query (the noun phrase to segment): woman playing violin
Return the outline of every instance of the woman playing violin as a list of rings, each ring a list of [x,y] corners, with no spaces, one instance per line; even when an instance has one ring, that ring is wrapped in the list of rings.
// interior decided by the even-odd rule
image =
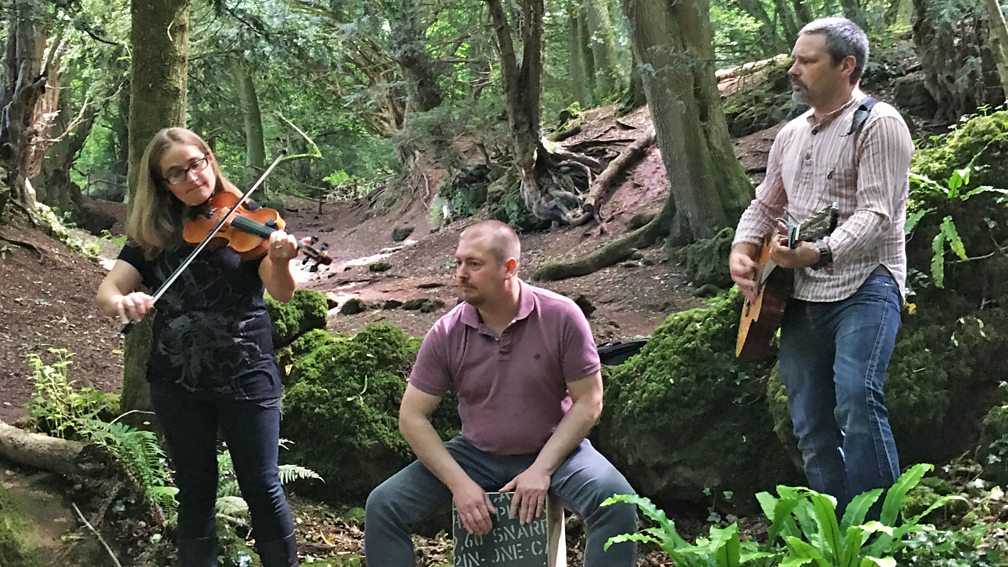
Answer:
[[[181,567],[207,567],[216,565],[217,548],[215,507],[217,480],[216,444],[218,428],[223,433],[244,499],[249,504],[256,546],[265,567],[297,565],[296,542],[289,508],[279,480],[278,457],[281,382],[273,352],[270,321],[263,295],[264,287],[275,300],[287,302],[297,287],[289,263],[298,253],[295,237],[278,230],[268,237],[268,253],[249,260],[227,246],[209,247],[201,251],[173,285],[159,298],[153,326],[153,344],[147,368],[152,403],[174,466],[179,506],[175,537]],[[198,208],[219,192],[241,193],[223,175],[207,143],[196,134],[180,127],[160,130],[146,147],[127,225],[128,242],[98,289],[97,300],[104,313],[128,321],[140,321],[153,307],[152,297],[140,290],[142,285],[151,290],[164,283],[195,248],[182,240],[183,226]]]

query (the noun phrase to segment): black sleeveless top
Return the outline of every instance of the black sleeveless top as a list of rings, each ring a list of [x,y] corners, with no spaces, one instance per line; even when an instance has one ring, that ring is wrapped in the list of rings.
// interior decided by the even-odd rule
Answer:
[[[265,399],[279,397],[281,382],[273,353],[272,324],[265,305],[263,284],[258,273],[261,260],[245,261],[227,246],[212,250],[205,248],[156,303],[156,315],[153,324],[153,344],[147,367],[147,379],[155,386],[186,391],[207,399]],[[185,243],[174,251],[167,251],[150,261],[145,259],[141,248],[128,242],[118,257],[136,268],[152,293],[166,280],[195,248]]]

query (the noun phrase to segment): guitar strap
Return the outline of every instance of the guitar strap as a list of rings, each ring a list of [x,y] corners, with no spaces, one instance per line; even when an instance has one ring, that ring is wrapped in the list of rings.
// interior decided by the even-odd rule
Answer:
[[[867,96],[862,101],[858,108],[854,113],[849,131],[844,135],[848,136],[858,133],[866,120],[872,109],[878,101],[878,100],[871,96]]]

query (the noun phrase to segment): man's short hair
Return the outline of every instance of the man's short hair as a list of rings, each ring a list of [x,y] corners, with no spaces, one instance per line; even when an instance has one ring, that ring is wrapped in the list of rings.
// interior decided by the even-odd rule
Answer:
[[[826,49],[835,65],[848,56],[854,56],[856,64],[850,78],[851,84],[856,84],[862,76],[869,57],[869,46],[866,34],[858,25],[848,19],[840,17],[829,17],[815,20],[805,25],[799,33],[804,34],[823,34],[826,39]]]
[[[460,240],[464,238],[478,238],[487,240],[489,251],[498,264],[504,264],[510,257],[520,261],[520,242],[518,236],[510,226],[505,223],[494,220],[486,220],[471,226],[465,229],[460,236]]]

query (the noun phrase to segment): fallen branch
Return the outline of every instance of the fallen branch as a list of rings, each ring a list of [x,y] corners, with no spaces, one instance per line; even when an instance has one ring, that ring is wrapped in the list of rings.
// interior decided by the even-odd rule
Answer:
[[[0,458],[42,470],[46,470],[65,475],[93,475],[94,464],[81,456],[85,445],[79,442],[66,440],[35,433],[28,432],[0,421]]]
[[[95,535],[98,540],[108,553],[116,567],[122,567],[112,550],[100,534],[85,518],[75,503],[71,502],[72,507],[86,527]]]

